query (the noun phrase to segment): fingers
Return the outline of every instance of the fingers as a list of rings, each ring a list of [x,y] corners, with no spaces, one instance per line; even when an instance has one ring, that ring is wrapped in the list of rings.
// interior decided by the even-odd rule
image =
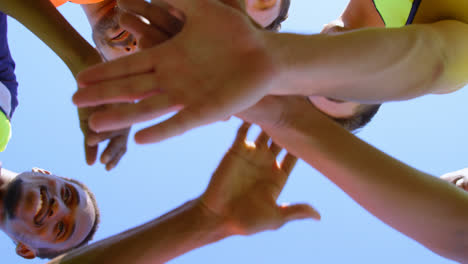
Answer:
[[[170,118],[165,121],[153,126],[140,131],[135,134],[135,141],[139,144],[143,144],[156,143],[174,136],[180,135],[194,128],[202,126],[222,119],[223,117],[219,117],[219,111],[216,111],[212,106],[204,105],[195,105],[192,107],[186,107]]]
[[[154,54],[153,49],[149,49],[149,50],[138,52],[134,54],[117,59],[113,61],[92,66],[78,74],[77,77],[78,87],[83,88],[95,83],[108,80],[123,78],[129,76],[147,73],[154,71],[153,61],[158,60]]]
[[[121,27],[129,32],[133,35],[138,39],[138,44],[140,49],[146,49],[152,47],[165,41],[169,39],[169,35],[163,31],[157,28],[152,26],[145,23],[139,18],[131,14],[127,13],[123,13],[120,17],[120,23]]]
[[[460,178],[455,181],[454,182],[455,185],[460,188],[465,190],[466,192],[468,189],[468,180],[464,177],[462,177]]]
[[[101,155],[100,159],[101,163],[106,165],[106,170],[110,170],[114,168],[118,163],[122,157],[126,152],[127,148],[127,138],[128,134],[127,134],[112,139],[109,143],[107,147]]]
[[[234,142],[237,143],[242,143],[246,140],[248,131],[251,125],[250,123],[244,122],[243,122],[241,126],[239,128],[237,132],[236,137]]]
[[[114,132],[112,130],[111,132],[95,133],[90,134],[86,139],[86,144],[89,146],[95,146],[99,144],[99,143],[109,139],[113,137]]]
[[[165,93],[160,95],[156,95],[142,100],[135,104],[131,104],[119,105],[119,107],[103,111],[96,112],[90,117],[89,122],[91,128],[97,131],[106,131],[117,130],[128,127],[134,124],[154,119],[171,112],[179,110],[182,107],[171,101]]]
[[[170,13],[170,10],[173,9],[170,5],[163,1],[158,1],[151,3],[149,3],[143,0],[122,0],[118,1],[119,8],[120,7],[130,12],[144,17],[149,20],[152,26],[156,26],[156,27],[164,32],[169,36],[172,36],[181,31],[183,25],[183,21],[182,21]]]
[[[288,175],[291,173],[296,164],[298,159],[296,157],[289,153],[287,153],[283,159],[282,163],[281,164],[281,169]]]
[[[107,163],[105,167],[107,171],[109,171],[116,167],[117,165],[120,161],[123,156],[126,152],[126,150],[120,150],[114,157],[112,160]]]
[[[257,138],[255,142],[255,146],[259,148],[266,148],[269,146],[267,145],[270,138],[264,131],[262,131]]]
[[[111,103],[132,102],[139,100],[150,95],[158,92],[154,73],[142,73],[144,74],[139,74],[120,79],[104,81],[96,85],[92,85],[86,88],[80,89],[73,95],[73,102],[79,107],[85,107]]]
[[[270,148],[270,152],[276,157],[281,152],[282,148],[274,142],[272,142],[269,148]]]
[[[320,220],[321,218],[321,214],[309,205],[307,204],[295,204],[293,205],[282,205],[279,207],[280,213],[283,217],[284,223],[291,221],[303,219],[311,219]]]
[[[37,167],[33,167],[32,170],[32,172],[36,172],[48,175],[51,175],[52,173],[48,171]]]
[[[86,138],[85,140],[85,156],[87,164],[91,166],[92,165],[94,164],[97,158],[98,148],[98,146],[88,146],[86,143]]]

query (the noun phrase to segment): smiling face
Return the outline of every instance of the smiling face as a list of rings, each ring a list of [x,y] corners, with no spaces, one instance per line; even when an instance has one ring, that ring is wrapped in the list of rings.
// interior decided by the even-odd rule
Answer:
[[[83,8],[87,16],[92,28],[93,39],[98,49],[104,57],[105,59],[110,60],[116,59],[116,58],[130,54],[138,50],[138,46],[137,39],[127,31],[120,27],[119,20],[120,15],[123,11],[117,7],[115,0],[105,0],[99,3],[88,5],[82,5]]]
[[[54,251],[59,252],[73,248],[82,243],[88,236],[93,228],[96,218],[94,205],[89,195],[78,184],[56,176],[38,172],[26,172],[18,175],[8,184],[4,198],[4,214],[1,223],[1,229],[17,243],[17,253],[27,258],[33,258],[42,250]]]
[[[135,52],[139,50],[138,45],[138,40],[131,34],[119,25],[119,19],[120,15],[123,11],[118,7],[115,0],[104,0],[96,4],[81,5],[85,12],[91,25],[93,33],[93,39],[98,49],[106,60],[112,60]],[[289,0],[245,0],[247,12],[254,20],[262,26],[266,27],[276,23],[278,16],[282,15],[277,24],[283,21],[286,17],[289,7]],[[172,0],[165,0],[169,3]]]

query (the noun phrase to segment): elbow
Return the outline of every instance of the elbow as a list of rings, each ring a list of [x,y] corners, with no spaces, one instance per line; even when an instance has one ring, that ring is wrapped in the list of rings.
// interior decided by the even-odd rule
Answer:
[[[420,94],[439,93],[448,89],[446,80],[448,62],[448,57],[445,40],[438,31],[429,25],[416,25],[419,29],[414,31],[417,44],[413,46],[420,55],[419,58],[422,58],[422,63],[418,63],[418,69],[412,69],[416,71],[422,71],[421,74],[414,74],[423,78],[414,79],[413,87],[410,88]]]
[[[468,57],[468,53],[464,52],[466,48],[464,44],[468,42],[468,38],[463,37],[468,34],[468,25],[459,21],[451,20],[443,20],[433,24],[421,25],[423,37],[422,38],[425,44],[425,49],[427,53],[429,71],[426,85],[430,93],[439,94],[451,93],[463,87],[467,84],[467,78],[468,64],[466,64]]]
[[[468,263],[468,228],[461,227],[456,230],[454,230],[445,233],[444,237],[432,240],[433,243],[427,243],[425,246],[433,252],[443,257],[456,261],[460,263]]]

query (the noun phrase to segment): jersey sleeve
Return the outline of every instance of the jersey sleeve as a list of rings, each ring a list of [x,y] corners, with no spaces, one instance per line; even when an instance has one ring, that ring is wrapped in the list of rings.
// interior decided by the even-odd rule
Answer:
[[[15,64],[11,56],[8,44],[7,35],[7,26],[6,15],[0,12],[0,109],[5,115],[9,120],[12,116],[14,111],[18,104],[17,95],[17,89],[18,85],[15,74]]]

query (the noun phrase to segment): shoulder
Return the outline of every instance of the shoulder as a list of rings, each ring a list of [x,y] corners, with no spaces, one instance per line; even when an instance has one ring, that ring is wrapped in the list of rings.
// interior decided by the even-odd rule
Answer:
[[[354,29],[356,28],[371,27],[381,27],[385,26],[383,21],[379,13],[375,7],[373,0],[350,0],[348,5],[343,13],[341,17],[346,27]]]

